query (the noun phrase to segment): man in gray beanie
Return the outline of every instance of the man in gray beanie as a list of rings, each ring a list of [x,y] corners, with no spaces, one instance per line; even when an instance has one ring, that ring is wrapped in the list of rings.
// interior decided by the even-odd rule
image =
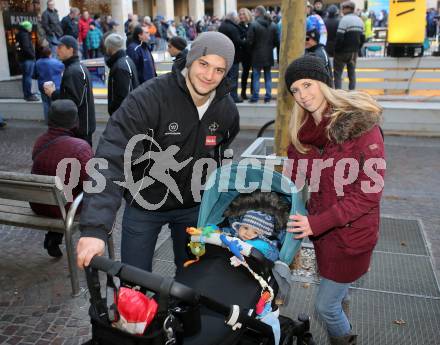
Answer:
[[[109,69],[108,82],[108,112],[111,116],[120,106],[129,93],[139,85],[136,65],[130,57],[126,54],[124,38],[116,33],[112,33],[105,39],[104,44],[106,55],[105,61]]]
[[[148,271],[152,270],[152,260],[158,235],[164,225],[168,224],[171,231],[177,275],[181,270],[187,257],[187,239],[186,228],[197,225],[200,197],[208,172],[222,164],[224,153],[239,131],[239,116],[237,108],[229,94],[231,89],[226,75],[234,61],[234,45],[228,37],[218,32],[204,32],[194,41],[186,59],[176,60],[170,73],[148,80],[132,91],[110,118],[97,149],[96,157],[105,159],[109,166],[99,171],[106,179],[105,188],[102,192],[93,194],[85,193],[82,216],[80,222],[81,237],[77,247],[77,260],[80,267],[88,266],[93,256],[102,255],[123,197],[126,203],[122,225],[121,261]],[[133,156],[128,157],[124,163],[127,152],[133,152]],[[133,149],[139,146],[141,153]],[[123,184],[113,182],[126,180]]]

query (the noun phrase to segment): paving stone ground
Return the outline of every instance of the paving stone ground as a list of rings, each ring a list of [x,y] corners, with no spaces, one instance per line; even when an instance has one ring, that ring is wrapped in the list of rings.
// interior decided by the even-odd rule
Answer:
[[[88,302],[86,293],[77,298],[70,297],[71,289],[65,257],[59,260],[50,258],[42,247],[44,232],[0,226],[0,344],[81,344],[90,338],[90,327],[87,312]],[[382,205],[382,213],[401,218],[417,218],[421,220],[426,241],[431,254],[437,278],[440,279],[440,213],[438,209],[440,202],[440,186],[438,182],[440,169],[440,139],[435,138],[396,137],[386,136],[387,162],[386,185]],[[36,137],[45,131],[45,127],[41,122],[11,121],[6,129],[0,131],[0,170],[23,172],[29,172],[31,165],[31,149]],[[242,131],[233,145],[236,157],[251,143],[255,136],[255,131]],[[115,233],[116,252],[119,253],[120,213]],[[104,127],[98,126],[94,139],[95,144]],[[158,243],[162,243],[168,235],[165,230]],[[85,286],[84,278],[81,273],[81,286]]]

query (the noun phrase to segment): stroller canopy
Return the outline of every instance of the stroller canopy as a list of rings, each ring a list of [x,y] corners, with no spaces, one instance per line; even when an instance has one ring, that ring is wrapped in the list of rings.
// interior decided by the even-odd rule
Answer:
[[[276,192],[284,196],[289,202],[291,206],[290,214],[300,214],[305,215],[306,211],[300,194],[295,185],[290,179],[268,167],[264,167],[234,163],[230,165],[225,165],[219,168],[211,174],[207,181],[201,204],[198,221],[198,227],[203,227],[209,224],[219,225],[224,219],[224,213],[233,199],[242,193],[251,193],[257,190],[265,192]],[[280,253],[280,260],[289,265],[292,261],[301,244],[301,240],[294,239],[294,234],[287,232]]]

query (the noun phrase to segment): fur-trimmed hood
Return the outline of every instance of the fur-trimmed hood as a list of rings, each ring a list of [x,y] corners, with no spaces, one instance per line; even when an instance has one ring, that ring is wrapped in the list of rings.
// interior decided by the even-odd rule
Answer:
[[[371,130],[374,126],[382,124],[382,113],[378,116],[370,112],[364,111],[354,111],[352,112],[344,112],[337,116],[335,120],[330,123],[329,131],[329,135],[331,139],[340,144],[348,140],[354,139],[359,137],[363,134]]]

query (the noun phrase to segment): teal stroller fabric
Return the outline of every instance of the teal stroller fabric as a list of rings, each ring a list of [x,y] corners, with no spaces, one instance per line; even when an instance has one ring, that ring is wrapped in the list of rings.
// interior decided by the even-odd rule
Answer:
[[[247,165],[235,163],[223,166],[214,171],[207,180],[201,204],[198,221],[198,227],[203,227],[209,224],[219,225],[224,219],[223,214],[231,202],[235,198],[241,193],[250,193],[256,190],[271,192],[276,192],[284,196],[290,202],[291,206],[290,215],[298,213],[305,216],[306,212],[300,193],[293,182],[286,177],[270,168],[253,165]],[[288,265],[292,262],[295,255],[301,246],[301,240],[296,240],[293,233],[286,233],[280,253],[280,260]]]

